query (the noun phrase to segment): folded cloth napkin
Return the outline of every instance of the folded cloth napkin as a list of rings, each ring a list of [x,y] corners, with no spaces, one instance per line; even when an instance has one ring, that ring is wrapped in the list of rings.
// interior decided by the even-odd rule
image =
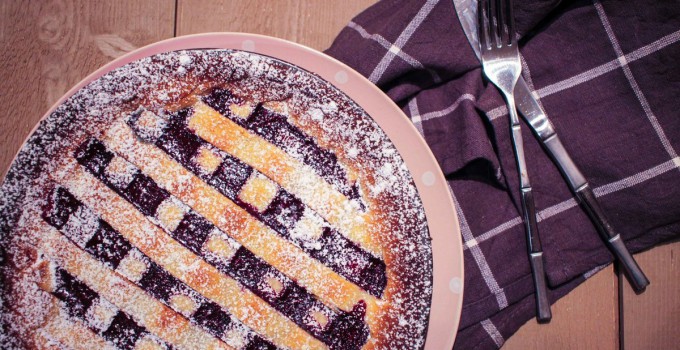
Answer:
[[[515,1],[515,13],[523,62],[523,75],[555,125],[568,150],[590,182],[614,227],[620,232],[632,253],[680,236],[680,107],[680,2],[634,1],[530,1]],[[403,1],[387,0],[376,3],[349,23],[326,52],[353,67],[386,92],[404,110],[430,146],[448,180],[458,212],[464,244],[465,274],[464,304],[456,348],[497,348],[535,313],[533,287],[520,211],[519,185],[505,104],[497,88],[483,80],[481,68],[461,27],[452,0]],[[525,125],[524,130],[525,150],[537,208],[551,298],[553,302],[611,262],[613,258],[553,164]]]

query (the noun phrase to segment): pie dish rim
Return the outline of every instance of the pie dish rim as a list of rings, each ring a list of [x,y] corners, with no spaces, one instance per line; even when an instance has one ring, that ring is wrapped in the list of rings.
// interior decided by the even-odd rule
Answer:
[[[43,120],[49,116],[63,103],[82,88],[113,70],[131,62],[150,56],[171,51],[199,49],[226,49],[246,51],[274,58],[315,74],[341,91],[362,108],[380,127],[397,149],[412,176],[425,210],[432,245],[433,267],[433,288],[425,345],[425,349],[453,348],[462,309],[464,280],[462,239],[459,222],[449,187],[431,151],[411,121],[392,100],[367,79],[343,63],[321,52],[287,40],[258,34],[222,32],[190,35],[167,39],[134,50],[107,63],[83,79],[62,96],[38,121],[16,153],[5,175],[6,176],[26,143],[33,135]]]

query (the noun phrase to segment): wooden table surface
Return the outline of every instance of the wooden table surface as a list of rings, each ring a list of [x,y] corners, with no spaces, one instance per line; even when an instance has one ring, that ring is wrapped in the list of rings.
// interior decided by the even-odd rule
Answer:
[[[118,0],[104,1],[44,0],[38,1],[0,0],[0,63],[0,103],[4,112],[0,117],[0,174],[4,176],[14,155],[30,131],[49,107],[72,86],[99,67],[130,50],[167,38],[195,33],[224,31],[257,33],[288,39],[319,50],[326,49],[345,24],[355,15],[372,4],[374,0],[313,1],[297,0],[252,0],[248,1],[186,0]],[[680,243],[674,243],[637,255],[637,259],[653,283],[644,294],[636,296],[625,282],[609,266],[553,306],[553,321],[548,325],[538,325],[532,320],[505,344],[506,349],[580,348],[587,349],[663,349],[680,348],[680,267],[678,261]]]

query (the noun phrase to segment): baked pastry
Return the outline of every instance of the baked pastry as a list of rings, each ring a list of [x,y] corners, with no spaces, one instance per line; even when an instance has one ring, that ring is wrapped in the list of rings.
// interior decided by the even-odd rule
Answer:
[[[312,73],[269,57],[233,50],[190,50],[155,55],[113,70],[77,92],[45,120],[26,144],[9,173],[1,191],[2,305],[3,348],[239,349],[374,349],[421,348],[424,344],[431,298],[432,254],[424,211],[407,167],[390,141],[371,118],[345,95]]]

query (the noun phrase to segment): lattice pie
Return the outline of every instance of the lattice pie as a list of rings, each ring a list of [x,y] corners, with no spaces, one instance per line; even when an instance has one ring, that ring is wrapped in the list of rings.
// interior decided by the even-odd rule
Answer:
[[[408,349],[423,347],[431,299],[431,248],[423,208],[406,166],[389,139],[363,110],[327,82],[292,65],[252,53],[224,50],[195,50],[155,55],[112,71],[79,91],[44,121],[19,156],[1,189],[2,305],[2,348],[91,349]]]

